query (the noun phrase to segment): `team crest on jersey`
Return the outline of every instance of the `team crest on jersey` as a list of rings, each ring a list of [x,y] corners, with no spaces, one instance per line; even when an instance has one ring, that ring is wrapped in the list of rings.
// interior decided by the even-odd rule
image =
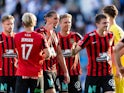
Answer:
[[[70,38],[70,42],[72,45],[75,41],[73,38]]]
[[[8,58],[12,58],[17,57],[17,54],[13,52],[15,51],[12,49],[6,49],[4,54],[1,56]]]

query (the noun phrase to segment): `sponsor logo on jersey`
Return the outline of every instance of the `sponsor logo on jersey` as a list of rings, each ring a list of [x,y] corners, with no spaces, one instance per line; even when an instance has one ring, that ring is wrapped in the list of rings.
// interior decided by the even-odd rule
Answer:
[[[17,54],[13,52],[15,51],[12,49],[6,49],[4,55],[3,53],[2,57],[12,58],[17,57]]]

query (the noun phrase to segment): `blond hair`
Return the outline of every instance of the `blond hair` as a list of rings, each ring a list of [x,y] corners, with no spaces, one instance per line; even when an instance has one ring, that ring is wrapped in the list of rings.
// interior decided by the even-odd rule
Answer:
[[[7,20],[13,20],[14,21],[15,20],[13,16],[11,15],[6,15],[2,17],[2,20],[1,18],[2,23]]]
[[[72,19],[72,15],[68,13],[66,13],[60,16],[60,23],[61,21],[61,20],[65,18],[69,18]]]
[[[29,27],[31,27],[36,26],[36,22],[37,18],[36,17],[33,13],[24,13],[22,17],[22,21],[24,25],[24,26]]]

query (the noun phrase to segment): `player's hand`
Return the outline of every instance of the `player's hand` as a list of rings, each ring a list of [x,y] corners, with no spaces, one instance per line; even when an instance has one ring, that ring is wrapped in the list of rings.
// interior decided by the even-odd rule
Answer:
[[[70,81],[70,77],[68,73],[64,73],[64,81],[65,83],[69,83]]]
[[[116,71],[115,77],[119,78],[123,77],[122,76],[119,70],[117,68]]]
[[[79,61],[78,62],[79,58],[79,54],[77,54],[73,57],[75,57],[74,62],[71,68],[72,69],[76,69],[77,66]]]
[[[5,41],[0,41],[0,43],[4,42]]]
[[[74,42],[71,49],[75,49],[77,45],[77,44],[78,43]]]
[[[50,54],[48,49],[44,49],[43,51],[41,50],[39,54],[42,58],[42,60],[46,60],[47,58],[47,61],[50,57]]]
[[[15,62],[14,65],[17,69],[18,65],[18,61],[17,58],[14,58]]]
[[[78,43],[74,42],[71,48],[71,52],[73,57],[75,56],[75,52],[74,52],[77,45],[77,44]]]
[[[71,70],[77,69],[76,68],[77,64],[75,63],[74,63],[71,68]]]
[[[124,76],[124,67],[120,67],[120,69],[119,69],[122,76],[123,78]]]

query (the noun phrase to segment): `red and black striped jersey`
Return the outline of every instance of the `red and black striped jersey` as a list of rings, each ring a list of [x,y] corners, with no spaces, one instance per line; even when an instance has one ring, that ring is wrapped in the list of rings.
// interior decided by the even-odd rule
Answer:
[[[55,55],[53,57],[49,57],[51,58],[46,60],[45,61],[43,65],[43,69],[44,71],[49,70],[53,70],[54,71],[55,70],[56,72],[56,68],[57,58],[56,57],[57,53],[56,53],[58,45],[59,45],[58,39],[57,35],[55,31],[54,30],[51,36],[50,34],[50,38],[49,36],[48,38],[47,31],[44,27],[39,27],[41,28],[36,29],[36,33],[37,32],[43,35],[46,39],[48,43],[48,45],[50,49],[51,53],[54,53],[51,55]]]
[[[63,55],[64,56],[66,61],[66,65],[68,69],[68,71],[71,76],[76,75],[80,75],[82,73],[80,64],[79,55],[80,54],[76,54],[78,55],[73,57],[70,55],[72,46],[75,41],[76,43],[82,38],[80,34],[75,32],[71,32],[66,36],[62,36],[60,32],[58,34],[60,47],[61,47]],[[59,75],[63,75],[63,72],[60,65],[57,65],[58,76]],[[76,68],[74,69],[72,69],[72,67],[75,62],[76,64]]]
[[[86,48],[88,56],[88,62],[87,71],[88,69],[87,75],[90,76],[103,76],[110,75],[111,73],[111,55],[110,55],[111,53],[109,52],[112,52],[112,46],[114,45],[113,40],[113,34],[111,32],[107,32],[105,36],[103,37],[99,36],[99,35],[96,31],[92,31],[94,32],[91,32],[85,35],[83,39],[84,40],[82,40],[77,44],[83,48]]]
[[[0,35],[0,76],[15,76],[16,68],[14,65],[15,61],[14,57],[16,57],[17,56],[15,51],[14,42],[14,35],[12,36],[8,36],[4,34],[4,33],[3,31]]]
[[[14,42],[15,40],[15,46],[17,50],[18,54],[18,66],[16,74],[18,76],[38,76],[42,70],[41,66],[42,66],[41,60],[42,62],[42,56],[40,56],[40,52],[48,46],[45,39],[39,34],[33,31],[33,32],[28,33],[26,32],[21,32],[15,35]]]

